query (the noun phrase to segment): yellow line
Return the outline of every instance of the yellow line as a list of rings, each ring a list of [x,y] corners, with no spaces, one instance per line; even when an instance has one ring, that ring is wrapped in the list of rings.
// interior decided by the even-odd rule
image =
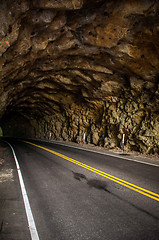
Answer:
[[[47,151],[56,155],[66,160],[71,162],[88,170],[98,174],[102,176],[128,188],[144,195],[157,201],[159,201],[159,194],[152,192],[146,189],[142,188],[138,186],[123,180],[107,173],[101,171],[90,166],[73,159],[64,155],[54,151],[46,148],[39,145],[34,144],[30,142],[24,141],[24,142],[32,145]]]

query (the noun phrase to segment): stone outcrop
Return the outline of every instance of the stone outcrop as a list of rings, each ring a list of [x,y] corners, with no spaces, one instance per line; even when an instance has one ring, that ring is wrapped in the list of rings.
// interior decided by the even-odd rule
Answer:
[[[1,126],[4,135],[32,137],[90,143],[109,148],[121,147],[122,134],[124,133],[126,138],[125,149],[151,153],[159,153],[159,46],[158,42],[159,32],[159,1],[142,0],[118,1],[109,0],[105,1],[99,0],[64,0],[58,1],[40,0],[36,1],[22,0],[1,0],[0,5],[0,107]]]

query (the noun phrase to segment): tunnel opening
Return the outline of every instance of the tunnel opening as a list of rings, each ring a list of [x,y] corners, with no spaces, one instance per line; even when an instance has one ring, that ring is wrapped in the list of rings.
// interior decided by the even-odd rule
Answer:
[[[158,39],[157,23],[159,14],[159,3],[155,1],[118,1],[80,0],[76,4],[71,1],[59,1],[57,5],[47,0],[42,2],[25,0],[20,5],[18,0],[11,3],[9,0],[1,0],[0,6],[3,11],[0,12],[1,21],[0,26],[0,74],[0,135],[6,136],[74,141],[80,143],[92,144],[111,149],[121,148],[122,135],[126,134],[125,150],[135,150],[148,153],[159,153],[159,130],[158,126],[159,86],[157,79],[159,74]],[[153,17],[150,10],[153,9]]]
[[[0,128],[0,137],[3,137],[3,131],[1,125]]]
[[[4,116],[3,117],[0,122],[1,127],[3,131],[3,136],[6,137],[23,138],[28,138],[34,135],[32,131],[33,131],[32,126],[29,119],[28,119],[21,114],[13,112],[11,113],[9,113]]]

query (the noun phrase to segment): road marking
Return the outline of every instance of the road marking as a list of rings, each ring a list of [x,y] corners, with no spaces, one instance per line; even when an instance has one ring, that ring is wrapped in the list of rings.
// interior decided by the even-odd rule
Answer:
[[[138,160],[129,158],[122,156],[112,154],[103,152],[101,152],[91,149],[87,149],[79,147],[69,145],[61,143],[59,143],[52,141],[47,141],[45,142],[50,142],[48,143],[53,142],[55,144],[65,146],[72,148],[78,149],[90,152],[92,152],[104,155],[113,157],[123,159],[129,161],[131,161],[143,164],[152,166],[159,167],[159,165],[151,163]]]
[[[99,170],[90,166],[80,162],[72,158],[68,157],[64,155],[49,149],[33,143],[26,141],[22,141],[26,143],[42,149],[60,157],[66,160],[84,168],[92,172],[97,173],[97,174],[102,176],[108,179],[126,187],[148,197],[153,199],[157,201],[159,201],[159,194],[153,192],[146,189],[140,187],[136,185],[129,182],[123,180],[107,173]]]
[[[134,159],[129,158],[122,156],[112,154],[103,152],[100,152],[96,150],[83,148],[81,147],[73,146],[68,144],[60,143],[54,141],[50,141],[37,139],[33,139],[33,140],[37,140],[43,142],[52,143],[58,145],[64,146],[77,149],[85,151],[92,152],[99,154],[113,157],[123,159],[129,161],[131,161],[143,164],[152,166],[159,167],[159,165],[152,163],[142,161]]]
[[[31,239],[34,240],[39,240],[39,238],[35,223],[32,212],[31,208],[27,194],[25,186],[22,175],[20,168],[19,163],[14,150],[12,146],[7,142],[6,142],[10,147],[13,153],[14,158],[16,165],[17,170],[20,184],[22,194],[25,207],[26,214],[27,216],[28,224],[31,236]]]

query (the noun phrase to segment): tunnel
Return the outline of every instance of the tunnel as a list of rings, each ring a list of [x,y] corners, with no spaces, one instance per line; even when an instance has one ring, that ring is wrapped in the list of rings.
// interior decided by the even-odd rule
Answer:
[[[132,0],[128,1],[122,0],[63,0],[59,1],[53,0],[0,0],[0,131],[0,136],[23,138],[31,138],[74,142],[78,143],[91,144],[109,149],[121,149],[123,133],[125,137],[124,149],[128,151],[137,151],[150,154],[159,154],[159,28],[159,2],[152,0]]]

